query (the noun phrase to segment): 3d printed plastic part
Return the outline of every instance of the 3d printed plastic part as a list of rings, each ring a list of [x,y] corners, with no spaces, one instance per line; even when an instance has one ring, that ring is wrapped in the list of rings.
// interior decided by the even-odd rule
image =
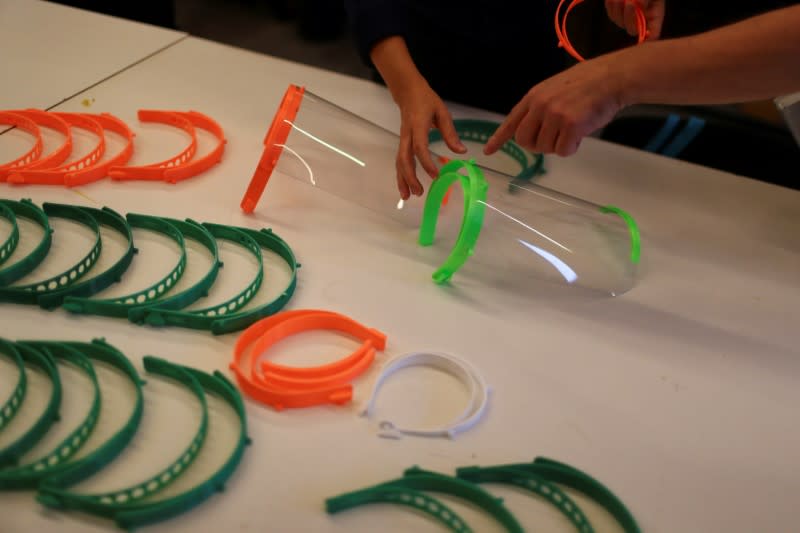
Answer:
[[[372,493],[376,491],[382,491],[386,489],[399,489],[403,491],[407,491],[404,503],[408,504],[416,495],[416,491],[437,492],[451,495],[475,505],[485,511],[499,522],[510,533],[522,533],[523,529],[517,520],[504,505],[501,499],[496,498],[478,486],[454,477],[423,470],[416,466],[407,470],[401,478],[379,484],[368,488],[327,499],[326,504],[329,513],[334,512],[365,503],[370,503],[380,496]],[[449,523],[444,519],[453,512],[445,508],[448,515],[442,516],[438,509],[429,506],[428,513],[439,517],[453,531],[471,531],[467,529],[462,529]],[[422,501],[413,507],[421,508]],[[460,525],[465,526],[464,522],[459,519]],[[440,505],[435,501],[431,503]],[[402,491],[398,497],[402,497]]]
[[[217,145],[208,153],[198,157],[196,156],[189,161],[181,165],[174,166],[165,170],[164,175],[164,180],[173,184],[186,179],[190,178],[208,170],[221,161],[226,143],[224,133],[220,125],[215,121],[207,116],[195,111],[190,111],[186,112],[174,112],[178,115],[188,120],[197,128],[205,130],[209,132],[217,138]]]
[[[216,279],[222,264],[219,258],[217,242],[212,234],[202,225],[191,220],[183,221],[177,219],[163,218],[163,220],[175,226],[182,234],[185,239],[193,240],[199,243],[207,249],[211,255],[211,265],[205,274],[193,285],[177,293],[173,293],[155,300],[157,307],[165,309],[180,309],[193,303],[206,295]],[[139,323],[143,322],[146,312],[142,307],[133,307],[128,310],[128,320]]]
[[[79,128],[90,132],[97,137],[97,142],[91,151],[77,160],[65,163],[57,167],[44,169],[40,168],[29,169],[24,167],[11,173],[6,180],[10,183],[21,184],[40,184],[65,185],[65,175],[94,166],[104,155],[106,146],[103,126],[88,115],[77,113],[53,113],[73,127]]]
[[[386,503],[407,506],[433,517],[454,533],[469,533],[473,531],[457,513],[438,500],[420,491],[400,486],[378,486],[339,495],[325,500],[327,514],[333,514],[363,505],[375,503]]]
[[[20,114],[4,111],[0,111],[0,124],[5,124],[20,128],[33,136],[35,139],[34,143],[26,153],[7,163],[0,164],[0,182],[6,181],[8,175],[12,170],[26,166],[37,160],[40,156],[43,149],[42,134],[37,124],[29,118]]]
[[[61,474],[68,479],[84,479],[99,471],[115,458],[129,443],[138,429],[144,407],[142,388],[144,383],[131,363],[123,354],[101,339],[95,339],[91,343],[65,342],[23,341],[17,345],[32,345],[38,348],[57,349],[61,346],[69,347],[92,359],[100,361],[114,367],[130,380],[134,387],[136,396],[130,416],[120,428],[110,438],[87,454],[75,460],[62,461],[59,455],[51,455],[47,465],[47,479],[61,479]],[[21,488],[36,486],[43,476],[38,475],[36,466],[22,479],[15,479],[16,486]],[[89,431],[84,425],[89,423],[88,419],[83,422],[78,435],[85,439]],[[71,446],[70,442],[64,441],[61,446]],[[111,413],[100,412],[101,417]]]
[[[569,40],[567,33],[567,19],[572,10],[585,0],[572,0],[561,18],[561,9],[567,0],[560,0],[555,13],[555,31],[559,42],[558,46],[565,49],[572,57],[579,61],[585,60],[575,49]],[[626,3],[630,3],[635,7],[635,12],[638,35],[638,44],[644,42],[648,34],[646,17],[642,8],[637,0],[626,0]]]
[[[20,456],[39,441],[59,418],[58,410],[61,404],[62,392],[60,378],[53,362],[49,355],[41,353],[36,350],[17,344],[17,349],[25,364],[35,366],[41,369],[50,380],[52,385],[49,399],[44,409],[30,428],[0,451],[0,490],[12,488],[19,488],[14,484],[15,468]]]
[[[74,429],[57,445],[47,453],[25,464],[18,465],[12,468],[0,470],[0,488],[14,489],[34,488],[40,481],[65,464],[84,446],[95,427],[101,411],[101,393],[94,368],[90,360],[80,352],[70,347],[56,343],[32,343],[18,343],[18,347],[22,351],[28,350],[34,353],[38,352],[49,358],[55,368],[55,360],[60,359],[82,370],[92,383],[94,391],[92,403],[88,412],[81,423]]]
[[[434,273],[432,277],[436,283],[444,283],[450,280],[454,273],[472,256],[483,225],[488,185],[481,171],[473,161],[466,162],[457,160],[445,165],[440,171],[439,176],[431,185],[426,199],[419,236],[419,244],[423,246],[433,245],[439,210],[452,184],[460,180],[464,191],[464,211],[462,223],[456,242],[447,259]],[[466,175],[458,173],[462,169],[466,171]]]
[[[158,110],[147,110],[143,109],[138,111],[138,119],[143,122],[156,122],[170,125],[183,130],[190,136],[190,142],[179,154],[167,160],[142,166],[117,166],[110,168],[109,175],[116,180],[156,180],[161,181],[166,179],[166,172],[172,168],[179,168],[193,158],[197,149],[197,142],[195,129],[193,123],[187,118],[175,112]]]
[[[67,297],[87,298],[105,289],[114,283],[118,282],[130,265],[136,252],[131,228],[125,219],[116,212],[106,207],[99,209],[83,206],[75,206],[79,209],[86,212],[94,218],[100,226],[108,227],[121,234],[127,243],[124,252],[114,264],[103,272],[96,273],[90,278],[84,278],[68,285],[67,287],[44,293],[37,296],[38,303],[42,308],[51,309],[60,306]]]
[[[197,379],[181,367],[160,359],[151,357],[145,359],[145,369],[150,373],[171,378],[189,389],[197,398],[200,404],[200,421],[196,433],[187,446],[172,463],[154,475],[132,486],[104,493],[87,494],[53,489],[71,476],[69,471],[58,477],[58,481],[46,480],[41,489],[39,500],[44,501],[50,506],[64,509],[68,508],[77,509],[101,516],[113,517],[116,512],[122,511],[132,504],[158,493],[182,475],[198,455],[204,443],[208,429],[208,409],[205,394]]]
[[[200,504],[216,492],[221,492],[226,482],[236,469],[250,440],[247,434],[247,425],[245,411],[241,398],[235,388],[221,373],[217,372],[212,375],[184,366],[175,365],[159,359],[148,356],[144,359],[145,367],[149,370],[167,366],[174,372],[182,371],[194,378],[205,391],[219,396],[233,407],[240,420],[239,438],[232,454],[218,470],[208,478],[183,493],[161,500],[149,498],[108,507],[101,511],[94,503],[90,505],[81,496],[68,492],[68,487],[87,477],[77,470],[71,470],[50,478],[42,484],[37,499],[46,506],[61,509],[78,509],[113,518],[118,526],[128,530],[167,519],[187,511]],[[175,465],[187,466],[184,456],[181,463]],[[139,494],[130,493],[132,497]]]
[[[263,321],[265,331],[252,346],[252,362],[261,364],[251,366],[251,375],[261,386],[292,389],[307,390],[345,385],[366,371],[374,360],[376,350],[385,350],[386,335],[374,329],[368,328],[341,314],[314,310],[285,311]],[[273,363],[266,359],[260,359],[272,346],[289,336],[311,330],[323,330],[336,331],[363,341],[362,345],[349,356],[329,364],[312,367],[292,367]]]
[[[5,240],[0,245],[0,265],[6,262],[11,256],[15,250],[19,242],[19,229],[16,220],[16,216],[12,210],[4,203],[0,203],[0,217],[5,218],[11,226],[11,230]]]
[[[571,522],[579,533],[594,533],[594,529],[588,519],[573,499],[556,485],[536,474],[515,468],[498,466],[482,468],[477,467],[459,470],[458,477],[473,483],[481,483],[486,482],[507,484],[527,490],[545,499],[557,507]]]
[[[361,411],[361,416],[370,417],[382,385],[391,375],[400,370],[415,366],[426,366],[438,369],[451,374],[464,384],[469,392],[470,400],[464,411],[447,427],[431,429],[398,427],[390,421],[384,420],[379,423],[379,436],[387,438],[399,438],[403,435],[430,437],[444,437],[453,438],[458,434],[471,428],[478,422],[485,412],[489,401],[490,389],[481,375],[472,365],[461,359],[451,355],[440,353],[427,353],[421,352],[400,356],[386,363],[375,383],[369,398]]]
[[[26,109],[24,110],[15,110],[12,112],[26,117],[35,122],[37,125],[56,131],[61,134],[63,139],[60,145],[49,153],[38,158],[24,167],[28,169],[47,169],[56,167],[62,164],[68,158],[72,151],[73,144],[72,135],[72,130],[67,122],[56,114],[36,109]],[[1,171],[0,173],[0,181],[3,181]]]
[[[133,308],[145,305],[168,293],[183,274],[186,267],[187,256],[183,233],[171,223],[161,218],[157,217],[129,213],[125,218],[131,227],[143,229],[164,234],[174,240],[180,249],[179,259],[172,269],[160,280],[151,286],[130,294],[109,299],[84,298],[69,296],[64,299],[63,308],[72,313],[101,315],[122,318],[127,318],[129,311]]]
[[[25,369],[20,353],[12,343],[0,338],[0,353],[11,359],[13,363],[17,366],[18,374],[17,382],[10,395],[0,407],[0,431],[15,417],[25,398],[27,390],[27,378]]]
[[[245,394],[276,409],[297,408],[329,403],[342,404],[349,402],[352,397],[352,386],[344,381],[356,376],[365,369],[364,362],[371,362],[375,349],[384,349],[386,336],[375,330],[366,328],[349,318],[329,311],[309,310],[292,310],[269,317],[252,325],[239,336],[235,347],[233,361],[230,366]],[[320,328],[342,331],[363,341],[362,346],[351,355],[337,362],[304,370],[271,364],[266,367],[270,376],[277,378],[277,383],[265,376],[258,376],[257,362],[259,354],[248,348],[264,335],[269,335],[261,347],[266,348],[284,336],[307,330]],[[274,333],[270,334],[271,328],[278,328]]]
[[[43,228],[43,237],[28,255],[0,269],[0,287],[9,285],[31,272],[42,262],[49,252],[52,239],[52,231],[50,227],[48,218],[44,211],[27,199],[18,202],[16,201],[0,199],[0,204],[4,205],[12,211],[17,218],[24,218],[32,221]]]
[[[263,317],[272,315],[284,307],[291,297],[297,284],[297,271],[301,265],[297,262],[289,245],[269,229],[263,229],[259,231],[238,227],[230,227],[205,223],[215,237],[233,241],[245,247],[256,257],[260,268],[255,278],[242,292],[226,302],[199,310],[185,311],[162,310],[155,305],[147,309],[144,321],[148,324],[155,326],[171,325],[195,329],[210,329],[213,334],[220,335],[245,329]],[[247,309],[242,308],[256,293],[261,286],[264,276],[269,275],[263,271],[262,248],[275,252],[288,264],[291,275],[288,285],[274,301]]]
[[[102,243],[99,225],[91,214],[74,206],[59,204],[44,203],[43,208],[48,218],[62,218],[71,220],[81,224],[93,231],[95,235],[94,242],[90,250],[80,260],[65,271],[49,278],[35,281],[24,285],[0,287],[0,301],[36,305],[39,296],[62,289],[89,273],[99,258],[102,248]]]
[[[617,496],[601,483],[587,474],[571,466],[552,460],[540,457],[529,463],[499,465],[503,468],[510,468],[535,475],[549,482],[569,487],[589,497],[608,511],[619,523],[626,533],[641,533],[636,520],[624,504]],[[465,479],[480,478],[484,469],[477,467],[465,467],[457,469],[457,476]]]
[[[402,202],[394,179],[396,151],[399,140],[396,135],[321,98],[307,90],[290,86],[267,134],[263,154],[240,206],[246,213],[254,210],[271,176],[283,174],[396,221],[408,230],[393,242],[395,250],[438,267],[435,280],[442,283],[448,280],[466,286],[480,286],[531,297],[543,295],[553,286],[582,287],[587,294],[621,295],[635,285],[637,272],[636,263],[631,261],[632,235],[628,221],[604,212],[601,206],[468,162],[450,163],[457,166],[443,168],[444,174],[455,173],[466,178],[440,180],[451,185],[447,189],[436,180],[429,186],[426,201],[413,197]],[[438,238],[434,241],[423,239],[424,249],[416,247],[410,236],[424,224],[424,211],[433,212],[433,201],[438,202]],[[476,220],[479,213],[483,212],[480,242],[473,242],[478,229],[477,221],[465,226],[464,205],[472,212],[465,220]],[[461,199],[441,205],[448,192]],[[485,195],[480,180],[473,177],[480,171],[485,181]],[[458,277],[451,277],[458,266]]]
[[[125,138],[125,146],[113,156],[109,157],[90,166],[67,173],[64,177],[64,184],[70,187],[91,183],[99,180],[107,176],[111,168],[126,164],[132,155],[134,147],[133,142],[134,134],[122,120],[108,113],[85,115],[100,124],[103,129],[113,132]]]

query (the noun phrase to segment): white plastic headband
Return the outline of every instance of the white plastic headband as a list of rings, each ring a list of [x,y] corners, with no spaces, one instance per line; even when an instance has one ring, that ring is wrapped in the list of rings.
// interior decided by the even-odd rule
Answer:
[[[370,396],[359,415],[370,418],[379,391],[386,379],[399,370],[414,366],[428,366],[442,370],[456,377],[468,388],[470,400],[466,408],[451,425],[437,429],[420,429],[400,428],[388,420],[382,420],[379,424],[379,437],[399,439],[404,435],[430,437],[444,437],[453,438],[458,434],[471,428],[482,418],[488,404],[490,389],[481,374],[469,363],[452,355],[441,353],[418,352],[400,356],[386,363],[376,381]]]

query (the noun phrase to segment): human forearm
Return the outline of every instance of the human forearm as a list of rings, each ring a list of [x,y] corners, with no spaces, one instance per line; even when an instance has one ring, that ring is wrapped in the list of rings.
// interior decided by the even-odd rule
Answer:
[[[395,101],[400,104],[403,97],[409,87],[421,84],[427,84],[415,65],[407,48],[404,39],[399,36],[392,36],[381,41],[372,48],[370,55],[372,61],[386,83]]]
[[[641,103],[681,104],[705,104],[738,102],[767,98],[800,90],[800,6],[795,6],[752,18],[734,25],[691,37],[648,43],[612,54],[601,59],[611,62],[610,70],[620,76],[622,83],[622,105]]]

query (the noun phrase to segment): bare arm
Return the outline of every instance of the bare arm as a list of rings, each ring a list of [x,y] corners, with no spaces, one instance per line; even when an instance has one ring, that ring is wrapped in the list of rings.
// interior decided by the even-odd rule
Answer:
[[[648,42],[579,64],[533,87],[513,110],[486,146],[486,153],[493,153],[513,135],[519,144],[531,150],[569,155],[575,152],[583,138],[609,122],[625,106],[641,103],[682,104],[707,104],[737,102],[767,98],[800,90],[800,5],[767,13],[736,24],[695,36],[670,40]]]
[[[800,5],[767,13],[727,27],[687,38],[648,43],[640,49],[626,50],[628,56],[619,59],[627,63],[623,76],[628,80],[623,100],[629,103],[695,104],[739,102],[773,97],[800,89]]]
[[[409,194],[422,195],[423,187],[416,175],[415,155],[431,178],[435,178],[438,172],[428,148],[428,134],[430,129],[435,126],[441,131],[443,139],[450,149],[461,154],[467,150],[459,140],[450,114],[442,100],[430,87],[413,62],[403,38],[399,36],[392,36],[381,41],[372,48],[370,57],[386,83],[401,112],[401,130],[396,165],[398,189],[403,199],[407,199]]]

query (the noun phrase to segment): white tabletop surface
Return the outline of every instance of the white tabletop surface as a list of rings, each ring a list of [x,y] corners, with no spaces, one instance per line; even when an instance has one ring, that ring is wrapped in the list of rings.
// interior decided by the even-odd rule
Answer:
[[[401,509],[373,506],[331,517],[324,513],[324,498],[395,477],[412,464],[451,474],[456,466],[521,462],[541,455],[569,463],[596,476],[620,496],[647,532],[790,531],[794,526],[800,483],[800,335],[796,327],[800,322],[800,193],[596,140],[586,140],[576,157],[549,157],[543,184],[595,202],[621,205],[636,216],[643,233],[644,258],[637,287],[619,298],[595,300],[510,294],[478,284],[461,293],[443,290],[430,281],[431,267],[393,245],[398,230],[392,222],[284,176],[275,176],[254,216],[244,216],[237,207],[261,152],[263,137],[287,84],[296,83],[396,132],[398,115],[386,90],[374,84],[197,39],[191,37],[58,106],[59,110],[81,110],[80,100],[93,97],[95,110],[113,112],[139,132],[138,162],[151,162],[179,148],[182,138],[136,123],[137,108],[196,109],[220,121],[229,139],[223,163],[208,173],[180,184],[102,182],[73,191],[56,188],[1,188],[0,196],[109,206],[115,209],[272,228],[290,243],[303,266],[292,307],[337,310],[389,335],[388,356],[416,350],[444,350],[472,361],[494,388],[488,417],[456,440],[381,440],[356,412],[377,373],[376,367],[356,382],[353,406],[274,412],[247,399],[253,443],[225,492],[191,513],[147,529],[154,531],[439,531],[437,524]],[[113,319],[69,316],[63,312],[0,304],[0,336],[82,339],[102,335],[129,355],[140,368],[141,355],[153,354],[208,370],[227,368],[236,336],[138,327]],[[457,384],[440,376],[411,372],[388,391],[384,407],[419,421],[442,422],[463,397]],[[1,531],[38,531],[53,527],[65,532],[109,530],[109,523],[42,511],[29,493],[0,494]],[[546,505],[519,493],[493,486],[529,531],[571,531],[569,523]],[[500,527],[472,508],[452,504],[479,531],[501,531]],[[588,502],[585,507],[601,532],[618,530]],[[156,446],[141,452],[146,465],[165,460]],[[455,106],[455,116],[499,117]],[[296,354],[312,350],[301,342],[288,348]],[[429,409],[415,418],[409,408]]]
[[[0,109],[9,109],[33,107],[48,108],[184,37],[185,33],[112,17],[39,0],[0,0],[0,48],[3,52],[0,61],[3,76],[0,85]]]

